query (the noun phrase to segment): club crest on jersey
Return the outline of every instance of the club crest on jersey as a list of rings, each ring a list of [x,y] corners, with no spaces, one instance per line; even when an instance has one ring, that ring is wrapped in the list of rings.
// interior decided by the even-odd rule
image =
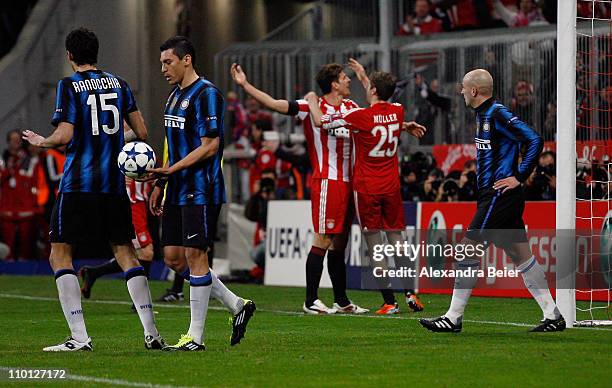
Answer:
[[[327,229],[333,229],[335,225],[335,220],[333,219],[327,219],[326,226]]]
[[[182,110],[186,110],[187,109],[189,105],[189,101],[188,99],[184,99],[184,101],[183,99],[180,105],[180,107]]]
[[[487,121],[485,121],[483,125],[483,131],[485,132],[489,132],[490,130],[490,123]]]

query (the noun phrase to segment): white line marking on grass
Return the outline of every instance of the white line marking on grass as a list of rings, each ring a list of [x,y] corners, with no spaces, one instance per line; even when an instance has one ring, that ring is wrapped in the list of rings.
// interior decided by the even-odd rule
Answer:
[[[75,375],[67,373],[63,379],[41,379],[37,381],[59,382],[62,380],[70,380],[105,384],[114,385],[134,387],[155,388],[186,388],[188,387],[183,387],[168,385],[162,385],[147,383],[135,382],[118,379],[113,379],[79,375]],[[21,369],[35,369],[37,368],[25,367],[8,367],[0,366],[0,371],[5,371]],[[32,380],[34,379],[16,379],[15,381]],[[48,368],[38,368],[41,369],[50,369]]]
[[[388,319],[411,320],[417,320],[422,317],[411,317],[392,315],[388,316],[382,315],[366,315],[344,314],[331,314],[325,316],[334,317],[369,318],[374,319]],[[491,325],[521,327],[534,327],[533,323],[506,322],[482,320],[468,320],[466,319],[462,322]],[[24,300],[45,301],[49,301],[58,302],[58,298],[28,296],[24,295],[8,294],[0,293],[0,298],[20,299]],[[267,313],[296,316],[306,316],[303,312],[257,308],[257,311]],[[86,303],[116,305],[127,305],[131,306],[132,302],[124,301],[96,300],[86,299]],[[154,308],[189,309],[190,305],[181,305],[163,304],[154,304]],[[575,327],[571,329],[591,330],[612,331],[612,328],[590,327]],[[223,311],[227,311],[225,307],[210,306],[208,310]]]

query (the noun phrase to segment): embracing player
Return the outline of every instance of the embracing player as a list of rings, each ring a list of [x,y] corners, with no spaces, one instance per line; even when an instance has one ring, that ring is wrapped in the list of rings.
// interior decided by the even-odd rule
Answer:
[[[417,137],[423,136],[426,128],[414,122],[403,123],[404,109],[401,104],[387,102],[395,91],[396,83],[391,74],[383,72],[373,72],[369,77],[365,77],[365,72],[361,69],[357,74],[366,88],[368,108],[357,108],[342,114],[324,114],[320,111],[318,97],[313,93],[308,93],[307,98],[315,124],[323,123],[323,128],[332,136],[339,138],[351,137],[354,145],[353,192],[357,217],[369,247],[383,243],[380,232],[385,231],[390,245],[402,241],[402,232],[405,227],[403,207],[400,190],[399,169],[397,153],[400,131],[406,131]],[[376,314],[393,314],[400,311],[392,290],[381,287],[384,303]],[[424,307],[413,290],[409,290],[406,296],[409,307],[414,311],[421,311]]]
[[[130,88],[126,82],[119,77],[96,68],[99,43],[95,33],[81,27],[69,33],[65,42],[68,59],[75,74],[58,81],[56,103],[52,124],[57,127],[51,136],[45,138],[31,131],[25,131],[22,137],[37,147],[57,147],[67,144],[65,164],[58,197],[53,210],[50,228],[51,252],[49,260],[55,276],[60,301],[71,335],[65,342],[44,348],[43,351],[65,351],[92,350],[92,344],[85,326],[78,279],[72,264],[73,244],[97,242],[110,243],[114,256],[124,272],[128,290],[144,329],[146,349],[160,349],[166,345],[156,329],[148,283],[144,269],[138,263],[132,242],[134,230],[124,178],[116,162],[126,137],[146,139],[147,130]],[[125,119],[134,131],[124,137],[123,123]]]
[[[538,263],[529,246],[522,217],[525,202],[521,185],[531,174],[543,146],[543,142],[540,136],[504,106],[493,99],[493,78],[487,70],[477,69],[467,73],[463,78],[462,91],[466,105],[473,108],[476,112],[477,178],[479,192],[477,210],[461,243],[465,245],[487,244],[491,242],[503,249],[512,260],[522,275],[525,285],[542,310],[544,319],[530,331],[538,332],[561,331],[565,329],[566,324],[551,295],[543,270]],[[477,275],[466,275],[476,271],[464,271],[466,276],[456,277],[450,307],[446,314],[434,319],[420,319],[421,325],[434,332],[460,332],[465,308],[477,280]],[[457,263],[459,269],[477,269],[480,264],[480,257],[471,257]],[[521,145],[527,150],[520,156]]]
[[[351,172],[351,140],[330,136],[312,121],[308,104],[305,100],[290,101],[274,98],[250,84],[242,68],[234,63],[231,67],[231,73],[235,82],[264,106],[279,113],[298,117],[302,122],[313,173],[311,188],[311,201],[312,219],[315,235],[313,243],[306,262],[306,297],[302,308],[306,314],[332,314],[337,312],[344,313],[361,314],[369,311],[351,302],[346,295],[346,275],[345,250],[353,217],[352,191],[350,182]],[[348,98],[350,94],[350,79],[345,73],[342,65],[335,63],[323,65],[316,76],[316,80],[323,93],[319,107],[325,114],[344,113],[359,106]],[[325,255],[327,254],[328,270],[332,283],[334,295],[333,309],[328,307],[318,298],[318,291]],[[355,65],[356,61],[351,60],[351,66]]]

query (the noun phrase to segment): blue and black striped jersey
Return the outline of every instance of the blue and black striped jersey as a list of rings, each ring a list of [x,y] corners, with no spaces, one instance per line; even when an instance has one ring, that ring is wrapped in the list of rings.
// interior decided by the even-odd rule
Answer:
[[[221,164],[223,155],[224,140],[223,135],[223,122],[225,103],[221,93],[213,84],[204,78],[201,78],[181,90],[177,85],[172,91],[167,101],[164,116],[166,136],[168,147],[168,158],[170,166],[184,158],[191,152],[200,146],[202,137],[214,138],[219,137],[220,143],[216,155],[170,176],[166,193],[166,203],[177,205],[186,205],[191,204],[198,205],[219,204],[227,202]]]
[[[138,109],[132,91],[126,82],[117,76],[98,70],[89,70],[64,78],[58,82],[55,109],[51,122],[55,127],[61,122],[71,123],[74,127],[73,137],[67,147],[63,176],[59,188],[59,192],[81,192],[90,193],[125,194],[125,178],[118,168],[117,159],[124,144],[124,118],[130,113]]]
[[[482,190],[491,188],[495,181],[509,177],[514,176],[521,182],[525,181],[532,171],[543,148],[543,140],[536,132],[518,118],[506,107],[491,98],[476,108],[476,134],[475,139],[477,150],[477,176],[478,188]],[[519,158],[521,152],[521,147],[527,147],[520,163]]]

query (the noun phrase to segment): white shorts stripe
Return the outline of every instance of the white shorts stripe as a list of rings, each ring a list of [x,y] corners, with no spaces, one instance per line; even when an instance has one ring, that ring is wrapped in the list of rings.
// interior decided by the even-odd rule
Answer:
[[[320,203],[319,204],[319,234],[325,234],[326,222],[325,223],[326,213],[327,195],[328,183],[328,179],[322,179],[321,182]]]

